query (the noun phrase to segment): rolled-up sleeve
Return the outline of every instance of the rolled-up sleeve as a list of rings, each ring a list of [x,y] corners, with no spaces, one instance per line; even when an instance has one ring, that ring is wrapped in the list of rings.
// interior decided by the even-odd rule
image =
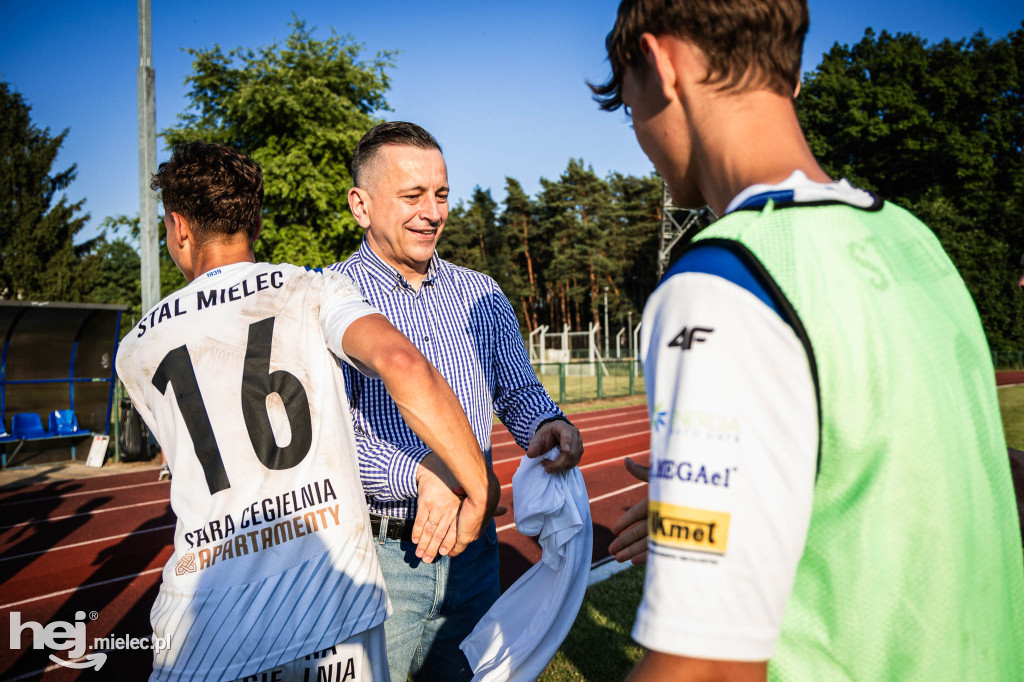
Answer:
[[[426,446],[400,445],[369,436],[357,431],[356,436],[360,475],[365,494],[380,502],[393,502],[415,499],[418,493],[415,478],[416,471],[419,463],[430,451]]]

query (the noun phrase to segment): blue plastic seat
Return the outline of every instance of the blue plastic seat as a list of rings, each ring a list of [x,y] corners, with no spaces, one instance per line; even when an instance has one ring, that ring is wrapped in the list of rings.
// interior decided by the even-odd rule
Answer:
[[[14,437],[19,439],[44,438],[48,436],[47,432],[43,428],[40,416],[36,413],[18,413],[13,415],[11,433]]]
[[[47,431],[51,435],[58,436],[75,434],[80,430],[75,413],[68,408],[63,410],[55,410],[49,414]]]

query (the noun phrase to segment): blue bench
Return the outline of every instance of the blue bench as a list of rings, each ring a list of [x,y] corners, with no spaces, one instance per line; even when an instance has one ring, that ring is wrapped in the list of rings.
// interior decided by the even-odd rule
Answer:
[[[0,443],[18,443],[17,447],[8,455],[4,452],[2,465],[5,469],[28,441],[65,438],[90,435],[91,432],[80,428],[75,413],[69,409],[51,411],[48,416],[48,428],[44,429],[40,415],[33,412],[17,413],[12,416],[11,431],[0,434]]]

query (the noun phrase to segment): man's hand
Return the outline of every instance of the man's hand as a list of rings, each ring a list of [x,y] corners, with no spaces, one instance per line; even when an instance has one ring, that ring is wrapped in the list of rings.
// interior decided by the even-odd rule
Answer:
[[[437,554],[455,556],[462,552],[468,544],[479,537],[484,527],[492,517],[507,514],[507,507],[498,506],[500,495],[500,484],[492,471],[488,470],[488,499],[486,505],[479,505],[468,499],[463,488],[456,482],[454,477],[437,455],[431,451],[420,463],[416,475],[418,490],[418,507],[411,538],[418,546],[415,554],[429,564]]]
[[[554,460],[543,460],[542,465],[548,474],[570,469],[578,464],[583,454],[583,444],[579,430],[571,424],[560,419],[544,423],[536,432],[526,452],[528,457],[533,458],[543,455],[556,446],[560,448],[560,455]]]
[[[420,462],[416,475],[418,491],[418,506],[411,536],[412,541],[418,545],[415,554],[429,564],[437,554],[454,556],[461,552],[469,542],[479,536],[480,528],[476,528],[475,536],[467,523],[464,535],[465,542],[460,543],[456,521],[463,498],[454,492],[457,484],[452,474],[436,454],[431,452]]]
[[[608,549],[618,562],[622,563],[628,560],[635,565],[645,564],[647,560],[647,548],[648,528],[647,524],[648,506],[648,499],[646,498],[625,512],[613,525],[612,530],[617,536],[610,545]],[[631,459],[627,457],[625,461],[625,468],[637,479],[645,482],[649,480],[649,467],[638,464]]]

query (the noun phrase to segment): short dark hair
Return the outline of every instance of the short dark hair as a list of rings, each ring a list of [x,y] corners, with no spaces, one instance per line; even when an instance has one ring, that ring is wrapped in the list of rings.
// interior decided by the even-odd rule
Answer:
[[[596,85],[588,83],[602,109],[615,110],[622,105],[621,88],[626,67],[642,74],[646,62],[639,48],[641,34],[672,35],[690,41],[701,50],[707,61],[708,71],[704,83],[719,84],[721,89],[767,87],[784,96],[791,96],[800,78],[800,65],[804,39],[809,25],[809,15],[806,0],[623,0],[619,7],[616,23],[606,39],[606,47],[613,74],[606,83]]]
[[[262,172],[258,164],[242,153],[220,144],[196,141],[179,145],[174,149],[170,160],[160,164],[157,173],[152,176],[151,189],[161,191],[165,212],[176,212],[187,218],[192,224],[197,246],[215,237],[233,235],[244,231],[251,240],[255,239],[260,223],[260,213],[264,192]]]
[[[363,183],[368,180],[369,169],[373,164],[381,147],[386,145],[411,146],[423,149],[435,149],[443,153],[439,143],[430,133],[420,126],[413,123],[402,121],[394,121],[379,124],[370,129],[357,144],[352,157],[351,167],[353,183],[357,187],[363,187]]]

